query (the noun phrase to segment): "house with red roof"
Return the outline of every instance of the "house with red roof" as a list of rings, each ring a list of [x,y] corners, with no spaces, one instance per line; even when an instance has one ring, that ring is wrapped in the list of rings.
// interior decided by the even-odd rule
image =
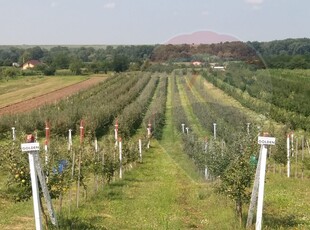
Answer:
[[[24,70],[36,67],[38,65],[43,64],[38,60],[30,60],[26,62],[22,65],[22,69]]]

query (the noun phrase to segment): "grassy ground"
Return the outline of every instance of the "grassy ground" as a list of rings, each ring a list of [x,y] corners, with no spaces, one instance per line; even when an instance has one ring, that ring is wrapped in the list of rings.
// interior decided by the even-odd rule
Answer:
[[[6,230],[17,229],[32,229],[34,228],[33,217],[32,205],[31,201],[26,202],[22,203],[14,203],[7,198],[6,193],[6,173],[0,170],[0,217],[1,215],[0,222],[0,229]]]
[[[80,76],[67,76],[63,77],[59,76],[47,77],[38,76],[34,77],[24,77],[7,81],[0,82],[0,107],[2,107],[28,99],[50,92],[54,91],[61,88],[77,83],[86,79],[86,77]]]

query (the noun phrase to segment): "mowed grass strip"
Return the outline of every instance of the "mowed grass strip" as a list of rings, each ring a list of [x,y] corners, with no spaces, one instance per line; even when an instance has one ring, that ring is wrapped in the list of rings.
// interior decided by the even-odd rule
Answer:
[[[83,76],[59,76],[47,77],[37,76],[35,77],[26,77],[10,80],[6,82],[0,82],[0,108],[35,97],[41,95],[57,90],[62,88],[88,79],[87,77]]]
[[[233,208],[228,200],[215,194],[209,184],[205,183],[198,183],[190,178],[186,173],[175,161],[170,155],[157,141],[153,141],[152,147],[148,152],[144,154],[144,161],[135,168],[130,171],[125,172],[123,179],[117,181],[105,186],[103,190],[82,204],[79,209],[72,210],[70,215],[65,211],[61,214],[60,225],[60,229],[153,229],[233,229],[238,229],[234,219]]]
[[[32,201],[30,201],[19,203],[15,203],[7,197],[6,190],[7,188],[6,183],[7,179],[6,177],[6,173],[0,170],[0,217],[1,215],[0,222],[0,229],[4,230],[19,229],[34,229],[34,222],[32,205]]]

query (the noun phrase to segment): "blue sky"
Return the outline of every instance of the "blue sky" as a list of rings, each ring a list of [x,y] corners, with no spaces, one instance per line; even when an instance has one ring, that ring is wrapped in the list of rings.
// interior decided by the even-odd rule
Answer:
[[[176,35],[193,33],[193,32],[205,30],[231,35],[243,41],[266,41],[290,38],[310,37],[310,0],[304,0],[169,0],[35,0],[0,0],[0,45],[12,45],[29,44],[33,45],[54,44],[154,44],[163,43]]]

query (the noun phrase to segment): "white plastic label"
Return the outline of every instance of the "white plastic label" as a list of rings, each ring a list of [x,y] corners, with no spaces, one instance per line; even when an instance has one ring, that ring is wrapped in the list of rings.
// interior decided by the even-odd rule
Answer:
[[[21,148],[22,152],[38,151],[40,150],[40,147],[38,142],[34,142],[36,143],[23,143],[21,144]]]
[[[277,140],[273,137],[265,137],[259,136],[258,139],[258,144],[263,145],[275,145],[275,141]]]

